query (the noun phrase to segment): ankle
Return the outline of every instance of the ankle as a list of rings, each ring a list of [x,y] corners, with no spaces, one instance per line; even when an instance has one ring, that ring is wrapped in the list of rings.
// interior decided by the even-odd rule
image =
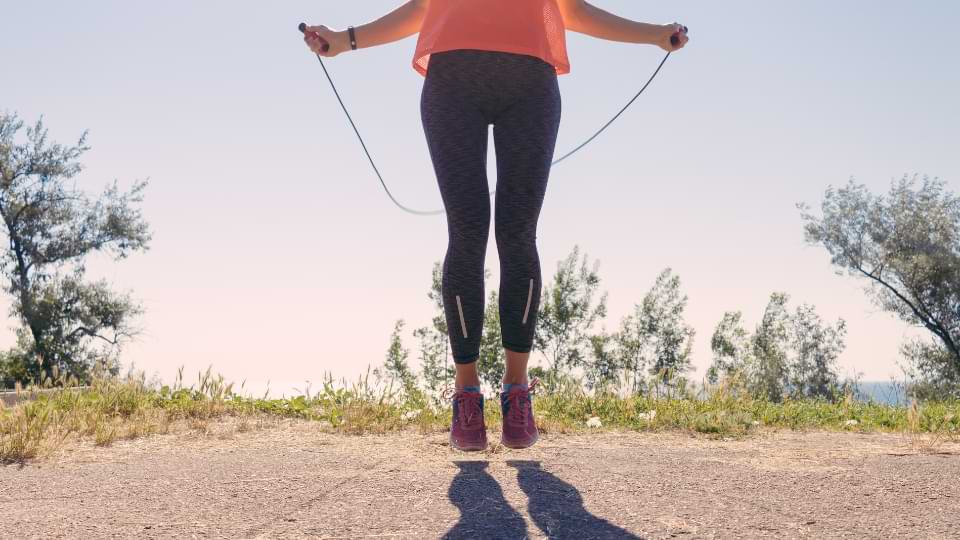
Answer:
[[[479,387],[481,384],[477,367],[475,362],[470,364],[463,364],[457,365],[454,383],[455,388],[457,391],[461,391],[466,387]]]
[[[518,388],[522,390],[528,390],[529,386],[527,383],[503,383],[501,391],[502,394],[509,394],[514,388]]]

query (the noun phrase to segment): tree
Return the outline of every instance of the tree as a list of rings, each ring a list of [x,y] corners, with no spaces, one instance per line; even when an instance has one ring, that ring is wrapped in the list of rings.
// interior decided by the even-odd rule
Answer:
[[[591,347],[591,359],[585,372],[588,387],[598,393],[610,391],[612,387],[619,386],[621,372],[623,368],[620,361],[621,354],[615,349],[618,341],[615,334],[609,334],[604,331],[588,337]]]
[[[691,354],[695,331],[691,326],[685,323],[683,315],[688,299],[686,295],[681,296],[679,277],[673,274],[672,269],[667,268],[659,274],[653,287],[647,294],[638,308],[639,326],[644,329],[652,352],[652,361],[648,372],[653,375],[659,391],[660,386],[665,386],[669,389],[677,383],[682,382],[677,378],[691,369]]]
[[[825,325],[813,306],[804,303],[791,315],[787,308],[789,297],[784,293],[772,293],[763,317],[754,334],[749,340],[749,351],[735,352],[739,347],[727,345],[724,334],[731,334],[740,339],[739,314],[723,320],[714,339],[715,354],[722,357],[742,355],[743,360],[730,362],[735,368],[729,371],[740,371],[739,365],[743,365],[748,389],[754,396],[774,402],[780,402],[787,396],[798,398],[819,398],[837,400],[846,388],[836,370],[837,358],[845,347],[846,322],[840,318],[835,326]],[[723,360],[717,359],[714,364],[719,370],[726,367]]]
[[[552,283],[545,288],[543,301],[538,312],[538,323],[534,343],[547,359],[549,367],[544,383],[551,388],[560,380],[561,376],[582,365],[586,356],[589,344],[588,335],[594,323],[606,315],[606,292],[594,306],[594,300],[600,281],[598,274],[599,263],[595,263],[592,270],[588,268],[586,254],[578,267],[579,247],[575,246],[571,254],[558,264]]]
[[[786,306],[789,296],[784,293],[772,293],[762,319],[751,339],[751,363],[748,375],[752,392],[757,396],[773,402],[781,402],[784,398],[788,369],[788,356],[790,319]]]
[[[907,391],[910,396],[920,400],[946,400],[960,398],[960,375],[951,354],[938,339],[930,339],[914,338],[901,345],[900,352],[909,363],[904,370],[910,382],[907,387]]]
[[[435,395],[447,384],[452,381],[455,373],[454,367],[449,360],[449,341],[441,291],[442,277],[442,263],[436,262],[433,267],[431,286],[428,296],[434,306],[435,312],[430,326],[418,328],[414,332],[414,336],[418,338],[420,345],[420,359],[421,373],[427,388]]]
[[[790,336],[792,357],[789,362],[789,392],[795,397],[822,398],[834,401],[839,398],[843,390],[836,368],[837,358],[845,347],[846,322],[841,318],[835,327],[824,325],[821,318],[815,311],[814,306],[804,304],[797,308],[790,322]]]
[[[402,319],[395,322],[394,330],[391,335],[390,342],[383,367],[374,370],[375,376],[379,379],[385,379],[395,383],[399,382],[408,396],[413,395],[417,390],[415,373],[410,369],[408,361],[409,351],[403,347],[401,335],[405,323]]]
[[[960,198],[947,191],[942,180],[924,177],[918,186],[916,177],[905,177],[893,183],[887,194],[876,196],[851,179],[844,188],[828,187],[822,205],[822,217],[812,215],[805,203],[797,204],[805,221],[805,238],[808,243],[823,246],[830,253],[832,264],[849,275],[865,278],[867,282],[866,292],[876,304],[910,324],[927,329],[943,348],[942,354],[925,348],[929,354],[907,357],[922,363],[917,370],[931,380],[953,377],[960,371]]]
[[[676,383],[683,383],[682,374],[691,368],[691,355],[695,330],[684,322],[683,315],[688,299],[686,295],[680,296],[680,279],[668,267],[658,275],[654,285],[639,304],[635,304],[633,312],[621,320],[620,331],[613,337],[616,341],[618,362],[631,382],[631,391],[635,394],[640,393],[646,385],[646,374],[651,374],[658,390],[665,384],[668,388]]]
[[[122,344],[137,333],[133,320],[142,310],[128,295],[114,292],[105,281],[85,281],[86,257],[96,252],[105,253],[120,261],[134,252],[147,250],[150,234],[138,206],[147,183],[139,182],[128,192],[121,192],[115,182],[95,199],[67,184],[83,170],[79,160],[87,150],[85,132],[74,147],[49,142],[42,120],[24,130],[25,140],[18,137],[24,125],[15,114],[0,114],[0,211],[7,240],[7,247],[0,256],[0,272],[6,282],[5,289],[13,298],[11,314],[22,323],[17,346],[5,355],[6,373],[37,380],[60,373],[86,382],[97,364],[115,373],[118,369],[116,357]]]
[[[743,372],[750,361],[750,343],[748,332],[742,327],[742,312],[725,312],[722,319],[717,326],[711,340],[711,348],[713,355],[713,362],[707,373],[707,380],[715,385],[720,378]]]
[[[645,384],[646,378],[645,374],[650,364],[652,364],[654,354],[651,337],[652,329],[648,318],[643,315],[639,305],[635,305],[633,313],[628,315],[621,320],[620,330],[614,335],[617,345],[618,362],[624,371],[626,378],[630,380],[630,393],[637,394],[641,392]]]
[[[505,372],[505,355],[502,344],[502,335],[500,320],[497,291],[492,291],[486,303],[483,330],[481,337],[480,350],[477,369],[482,381],[487,383],[493,391],[499,392]]]

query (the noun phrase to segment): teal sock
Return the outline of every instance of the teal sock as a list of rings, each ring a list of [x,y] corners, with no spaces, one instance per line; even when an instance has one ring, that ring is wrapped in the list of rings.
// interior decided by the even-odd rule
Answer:
[[[463,392],[467,392],[480,393],[481,390],[479,386],[464,386],[462,390]]]
[[[513,384],[509,383],[503,383],[503,387],[502,392],[507,393],[514,387],[518,387],[522,389],[528,389],[528,383],[517,383]]]

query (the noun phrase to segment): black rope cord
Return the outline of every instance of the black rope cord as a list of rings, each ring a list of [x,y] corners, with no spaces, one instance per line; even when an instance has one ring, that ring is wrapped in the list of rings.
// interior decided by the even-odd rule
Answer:
[[[393,203],[403,211],[416,215],[440,215],[444,213],[443,209],[430,211],[416,210],[403,205],[392,195],[374,161],[357,127],[347,109],[322,59],[321,55],[317,54],[317,58],[336,97],[359,141],[371,166],[376,174],[384,190]],[[585,147],[604,131],[631,106],[634,102],[647,88],[652,83],[672,53],[668,52],[648,80],[625,106],[595,133],[584,142],[551,163],[551,166],[555,166]],[[495,194],[495,190],[489,193],[491,197]],[[300,30],[303,31],[303,25]]]

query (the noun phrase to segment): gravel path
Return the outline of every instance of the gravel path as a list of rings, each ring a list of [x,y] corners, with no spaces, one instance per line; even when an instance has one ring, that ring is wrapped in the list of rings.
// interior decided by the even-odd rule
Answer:
[[[316,424],[291,421],[243,433],[230,424],[216,424],[208,434],[190,432],[116,443],[108,449],[77,445],[27,465],[0,466],[0,537],[33,538],[567,538],[957,538],[960,533],[960,445],[940,444],[934,452],[919,450],[908,436],[829,433],[766,433],[741,441],[706,440],[683,434],[612,433],[576,436],[545,436],[535,448],[517,452],[500,447],[475,455],[450,450],[443,435],[340,436],[321,432]]]

